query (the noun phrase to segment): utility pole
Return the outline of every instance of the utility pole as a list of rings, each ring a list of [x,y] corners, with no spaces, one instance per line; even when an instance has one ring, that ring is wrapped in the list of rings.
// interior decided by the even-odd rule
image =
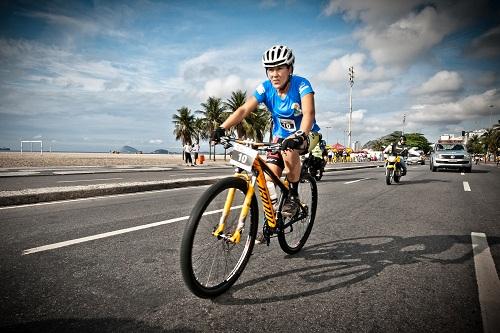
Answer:
[[[327,126],[325,127],[327,131],[326,135],[327,133],[326,137],[326,141],[328,145],[329,137],[329,129],[333,127],[330,126]]]
[[[350,66],[348,70],[349,74],[350,89],[349,100],[349,114],[348,133],[348,147],[351,148],[352,140],[352,132],[351,128],[352,124],[352,89],[354,82],[354,71],[353,66]]]
[[[404,114],[403,117],[403,122],[402,135],[404,135],[405,127],[406,114]]]

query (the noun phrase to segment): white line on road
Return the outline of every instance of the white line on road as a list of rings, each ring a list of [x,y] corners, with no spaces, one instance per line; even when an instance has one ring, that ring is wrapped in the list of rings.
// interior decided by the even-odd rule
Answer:
[[[79,180],[57,181],[57,183],[68,183],[85,182],[99,181],[116,180],[121,180],[124,178],[102,178],[100,179],[87,179]]]
[[[463,183],[464,191],[471,191],[471,189],[468,182],[464,181]]]
[[[188,216],[184,216],[176,218],[152,223],[128,228],[118,230],[94,235],[76,239],[60,242],[42,246],[29,249],[23,251],[21,255],[26,255],[35,253],[59,248],[81,243],[88,242],[94,240],[115,236],[121,234],[127,233],[140,230],[168,224],[186,220],[190,217]],[[222,211],[222,209],[213,211],[206,212],[202,215],[209,215],[218,213]],[[233,209],[240,208],[243,206],[237,206],[230,208]]]
[[[477,283],[478,285],[479,299],[483,324],[483,329],[484,333],[497,332],[500,326],[500,281],[496,271],[495,265],[487,242],[486,235],[483,233],[472,232],[471,234]]]
[[[344,184],[349,184],[359,182],[364,180],[368,180],[372,178],[363,178],[361,179],[360,179],[352,181],[344,182]]]

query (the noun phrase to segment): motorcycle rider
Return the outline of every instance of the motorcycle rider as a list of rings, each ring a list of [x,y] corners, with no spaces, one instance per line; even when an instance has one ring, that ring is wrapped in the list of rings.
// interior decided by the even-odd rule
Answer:
[[[315,161],[317,168],[318,169],[322,168],[325,163],[325,156],[327,155],[326,150],[326,142],[322,139],[319,144],[312,150],[311,154],[315,157]]]
[[[402,134],[398,142],[390,144],[384,149],[383,153],[386,154],[396,154],[401,156],[404,157],[400,159],[400,163],[402,170],[403,168],[402,176],[405,176],[407,172],[407,167],[405,158],[408,156],[408,150],[406,146],[406,137]]]

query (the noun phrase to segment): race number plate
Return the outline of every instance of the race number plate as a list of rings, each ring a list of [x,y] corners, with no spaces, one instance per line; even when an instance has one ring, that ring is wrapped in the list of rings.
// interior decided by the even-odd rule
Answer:
[[[233,149],[230,156],[230,163],[242,169],[251,172],[253,163],[257,155],[257,151],[254,150],[244,145],[233,143]]]

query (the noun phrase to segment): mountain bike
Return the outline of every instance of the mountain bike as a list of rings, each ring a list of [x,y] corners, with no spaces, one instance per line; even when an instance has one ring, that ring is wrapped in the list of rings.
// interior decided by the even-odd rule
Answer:
[[[258,143],[224,136],[221,141],[226,148],[234,147],[230,154],[230,163],[236,167],[234,175],[220,180],[208,188],[197,201],[191,213],[183,234],[180,255],[180,265],[183,279],[187,287],[196,295],[203,298],[212,298],[220,295],[229,289],[238,279],[248,262],[255,244],[259,221],[259,207],[256,194],[257,190],[261,200],[264,219],[262,230],[264,241],[268,246],[271,239],[277,237],[281,249],[288,254],[294,254],[300,251],[305,244],[312,230],[316,212],[318,195],[315,179],[307,172],[301,172],[299,188],[300,205],[293,216],[282,214],[282,209],[289,192],[288,182],[279,178],[270,170],[261,154],[270,151],[280,151],[280,144],[272,143]],[[266,182],[266,174],[278,190],[279,196],[277,203],[273,204]]]

